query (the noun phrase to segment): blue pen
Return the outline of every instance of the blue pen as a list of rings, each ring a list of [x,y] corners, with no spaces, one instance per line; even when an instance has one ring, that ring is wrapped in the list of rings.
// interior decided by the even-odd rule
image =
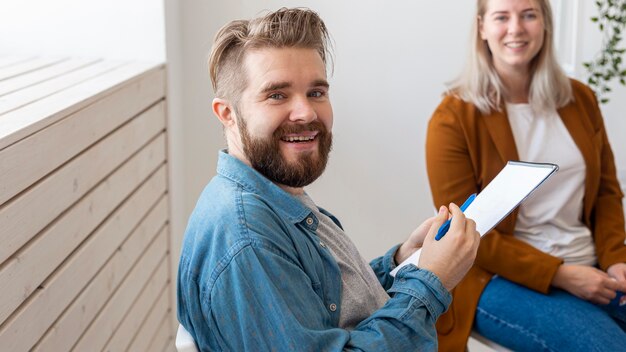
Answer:
[[[446,221],[439,229],[437,234],[435,238],[435,240],[440,240],[448,231],[449,230],[452,218]],[[463,213],[467,208],[468,206],[473,202],[477,195],[475,192],[474,194],[470,195],[466,201],[460,206],[460,209]]]

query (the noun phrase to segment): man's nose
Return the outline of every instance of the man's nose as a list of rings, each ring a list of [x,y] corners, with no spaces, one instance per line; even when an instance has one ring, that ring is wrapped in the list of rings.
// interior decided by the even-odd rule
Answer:
[[[301,97],[293,101],[292,110],[290,114],[290,121],[295,122],[304,123],[308,123],[318,118],[315,110],[312,104],[307,97]]]

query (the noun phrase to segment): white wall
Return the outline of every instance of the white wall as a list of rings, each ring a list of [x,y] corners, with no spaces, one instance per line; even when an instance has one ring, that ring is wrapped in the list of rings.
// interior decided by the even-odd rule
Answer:
[[[607,131],[615,157],[618,170],[618,174],[622,187],[624,193],[626,193],[626,138],[624,138],[626,131],[626,87],[614,81],[611,86],[613,90],[608,97],[610,100],[608,104],[601,105]],[[587,74],[581,62],[591,61],[595,56],[600,48],[602,37],[596,23],[590,22],[590,17],[598,15],[595,2],[591,1],[578,0],[580,3],[579,13],[580,13],[579,23],[581,24],[579,34],[579,43],[577,49],[577,54],[578,61],[576,77],[586,83]],[[626,199],[623,200],[626,208]],[[624,46],[624,40],[622,40],[622,46]]]
[[[324,176],[308,189],[318,203],[334,212],[367,258],[380,254],[389,246],[404,239],[420,221],[433,212],[424,168],[423,147],[426,121],[437,104],[445,81],[452,78],[460,68],[470,19],[466,15],[472,6],[463,2],[449,0],[428,3],[428,11],[413,1],[371,1],[278,1],[232,2],[227,5],[216,2],[180,2],[180,33],[183,55],[175,61],[168,57],[170,70],[181,70],[181,102],[170,101],[170,108],[180,107],[180,117],[171,117],[185,125],[182,140],[185,162],[185,193],[178,198],[183,205],[185,221],[204,185],[214,174],[217,152],[224,144],[220,125],[209,110],[212,97],[206,66],[206,59],[214,33],[230,19],[252,17],[267,9],[276,9],[281,6],[305,6],[318,11],[326,23],[335,41],[336,66],[334,76],[330,77],[331,93],[335,115],[335,144],[328,169]],[[174,224],[182,232],[185,224]],[[451,28],[451,23],[460,24],[457,28]]]
[[[160,62],[165,60],[165,38],[163,4],[162,0],[134,0],[130,1],[120,0],[97,1],[71,0],[0,0],[0,54],[47,55],[98,57],[113,59],[136,59]]]
[[[335,115],[335,143],[327,173],[307,189],[315,201],[331,211],[340,218],[349,235],[368,259],[381,254],[390,246],[403,240],[420,221],[432,214],[432,204],[425,171],[424,152],[425,130],[428,119],[439,101],[445,82],[453,78],[461,68],[465,54],[474,1],[443,0],[433,1],[396,0],[290,1],[271,0],[219,2],[165,0],[172,6],[178,6],[178,17],[168,19],[168,45],[180,46],[182,54],[167,52],[172,78],[169,83],[179,97],[170,94],[171,124],[178,124],[178,134],[171,137],[173,147],[179,146],[183,159],[178,192],[173,191],[178,215],[173,224],[174,233],[182,234],[186,221],[202,188],[214,174],[217,152],[224,144],[220,125],[209,110],[212,96],[205,62],[216,30],[231,19],[253,17],[263,10],[298,6],[309,7],[320,13],[335,40],[336,58],[335,74],[330,78],[332,99]],[[611,104],[603,107],[618,162],[622,170],[626,165],[626,141],[617,139],[626,129],[626,121],[622,116],[626,108],[624,89],[619,89],[613,96]],[[580,61],[597,50],[592,33],[596,29],[587,23],[594,4],[584,4],[579,14],[582,24],[577,47]]]

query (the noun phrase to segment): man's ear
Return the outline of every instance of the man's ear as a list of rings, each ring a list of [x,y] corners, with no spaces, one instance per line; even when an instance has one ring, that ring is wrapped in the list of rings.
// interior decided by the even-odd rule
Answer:
[[[213,111],[217,118],[218,118],[225,128],[235,125],[235,117],[234,110],[231,105],[229,101],[221,98],[214,98],[212,102],[212,107]]]

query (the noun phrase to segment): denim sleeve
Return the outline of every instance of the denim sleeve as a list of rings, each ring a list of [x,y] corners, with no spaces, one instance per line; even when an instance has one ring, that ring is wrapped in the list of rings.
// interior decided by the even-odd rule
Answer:
[[[400,244],[394,246],[384,255],[380,257],[376,258],[370,262],[370,265],[382,286],[385,290],[389,290],[393,283],[395,279],[389,274],[394,268],[395,270],[396,264],[394,258],[396,252],[400,245]]]
[[[262,351],[266,350],[285,351],[374,351],[437,350],[437,338],[434,322],[445,311],[452,298],[433,274],[410,265],[399,271],[397,280],[390,289],[394,294],[387,304],[350,331],[338,328],[329,308],[331,302],[323,302],[318,293],[325,289],[317,282],[313,282],[297,265],[270,245],[256,243],[242,248],[222,270],[210,291],[202,293],[203,315],[207,322],[209,338],[219,350],[232,351]],[[211,346],[200,346],[203,351]]]

